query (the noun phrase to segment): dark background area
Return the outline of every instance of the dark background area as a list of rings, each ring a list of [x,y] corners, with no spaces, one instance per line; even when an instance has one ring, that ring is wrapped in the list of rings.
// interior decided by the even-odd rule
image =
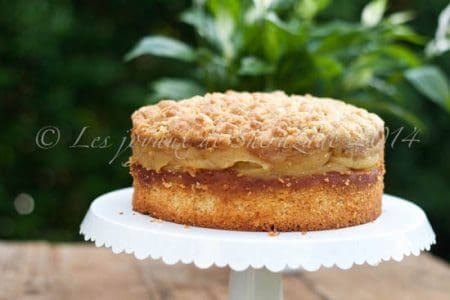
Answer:
[[[34,0],[0,1],[0,238],[13,240],[42,239],[53,241],[80,241],[79,225],[91,201],[100,194],[131,185],[131,180],[125,163],[130,153],[128,149],[111,163],[124,138],[129,143],[130,114],[137,108],[147,103],[150,82],[160,77],[183,72],[183,66],[173,61],[153,58],[136,60],[125,64],[123,57],[140,38],[149,34],[163,34],[194,42],[197,37],[192,28],[179,21],[179,14],[190,5],[190,1],[54,1]],[[407,143],[397,143],[393,148],[387,145],[387,161],[386,192],[403,197],[419,204],[426,212],[437,234],[437,245],[431,250],[438,255],[450,259],[450,131],[449,113],[428,100],[421,100],[419,105],[413,104],[426,128],[417,135],[420,141],[408,148]],[[428,41],[432,38],[436,29],[438,15],[449,2],[438,0],[422,0],[408,1],[390,1],[389,11],[412,10],[417,15],[409,24]],[[368,1],[341,1],[335,1],[319,15],[318,22],[339,19],[358,22],[363,7]],[[57,126],[60,133],[60,142],[50,149],[41,149],[36,144],[36,135],[43,126]],[[402,125],[409,134],[413,127],[390,115],[381,115],[392,129]],[[450,64],[450,53],[448,52],[433,61],[449,76]],[[111,147],[102,149],[89,145],[96,136],[108,137]],[[85,131],[80,143],[89,147],[70,147],[85,126]]]

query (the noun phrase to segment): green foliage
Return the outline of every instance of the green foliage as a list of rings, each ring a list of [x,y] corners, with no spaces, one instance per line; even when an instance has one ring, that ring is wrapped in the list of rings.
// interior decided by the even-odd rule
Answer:
[[[145,83],[150,78],[148,73],[126,68],[122,58],[127,49],[150,25],[162,29],[170,28],[171,24],[160,19],[148,18],[148,11],[157,11],[167,16],[180,9],[175,6],[162,5],[165,1],[153,1],[149,5],[142,2],[131,4],[120,1],[109,1],[102,3],[87,1],[76,5],[69,1],[24,0],[0,1],[0,239],[27,239],[72,240],[81,239],[78,233],[81,220],[93,198],[104,192],[130,185],[131,181],[127,169],[120,164],[128,158],[128,151],[109,164],[123,137],[127,137],[130,124],[130,114],[143,103],[146,96]],[[59,128],[61,135],[59,144],[53,148],[45,150],[37,147],[35,137],[40,128],[51,124]],[[84,126],[89,126],[80,143],[89,145],[94,137],[110,137],[111,147],[103,149],[95,148],[69,148]],[[15,208],[14,199],[21,193],[28,193],[34,200],[34,211],[28,215],[20,215]],[[146,64],[157,69],[159,63],[150,61]]]
[[[361,22],[329,21],[319,21],[320,12],[327,8],[329,1],[213,1],[198,2],[181,14],[181,20],[194,28],[198,37],[197,43],[190,47],[180,41],[166,38],[164,46],[159,36],[150,36],[143,39],[125,58],[132,59],[144,55],[167,57],[187,62],[186,71],[180,74],[189,79],[189,83],[183,82],[184,88],[161,89],[158,84],[153,86],[158,88],[152,99],[170,98],[177,99],[193,96],[200,90],[215,91],[227,89],[246,90],[269,90],[280,89],[290,93],[310,93],[321,96],[331,96],[364,106],[383,114],[388,113],[393,114],[418,127],[424,126],[417,116],[419,111],[408,100],[416,89],[438,103],[443,104],[447,101],[445,93],[435,91],[432,95],[427,91],[434,90],[434,80],[439,76],[442,82],[447,80],[444,74],[434,72],[428,81],[412,80],[425,62],[423,55],[414,50],[424,44],[424,39],[405,24],[413,15],[409,12],[397,12],[384,17],[387,4],[385,0],[376,0],[367,4],[362,11]],[[408,86],[407,79],[413,84]]]

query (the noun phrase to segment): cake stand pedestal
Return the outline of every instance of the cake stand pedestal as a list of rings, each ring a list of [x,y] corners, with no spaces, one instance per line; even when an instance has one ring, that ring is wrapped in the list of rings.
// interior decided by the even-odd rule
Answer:
[[[282,287],[281,272],[287,268],[314,271],[320,268],[336,266],[342,269],[348,269],[354,264],[367,263],[374,266],[383,261],[393,259],[399,262],[406,255],[419,255],[422,250],[429,250],[430,246],[435,243],[435,235],[423,211],[416,205],[396,197],[388,195],[383,196],[382,213],[378,220],[365,224],[341,229],[306,232],[283,232],[273,237],[265,232],[243,232],[191,227],[154,219],[148,216],[134,212],[131,206],[132,188],[126,188],[105,194],[94,200],[81,225],[80,232],[88,240],[94,241],[97,247],[110,247],[114,253],[133,253],[137,259],[161,259],[167,264],[171,265],[178,262],[191,263],[202,269],[215,265],[219,267],[229,266],[231,270],[230,274],[228,298],[233,300],[282,299]]]

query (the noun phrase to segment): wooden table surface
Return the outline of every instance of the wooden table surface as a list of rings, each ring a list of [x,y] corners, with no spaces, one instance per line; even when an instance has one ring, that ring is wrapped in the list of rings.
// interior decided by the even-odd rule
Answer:
[[[162,262],[149,259],[141,261],[128,254],[114,254],[108,249],[95,247],[89,244],[51,244],[43,242],[17,243],[0,242],[0,299],[134,299],[184,299],[227,299],[228,269],[215,267],[205,270],[196,269],[193,265],[178,264],[174,266],[166,266]],[[346,271],[335,268],[320,270],[316,272],[307,272],[284,274],[283,279],[285,299],[424,299],[429,300],[450,299],[450,268],[447,263],[428,254],[423,254],[418,257],[407,257],[401,263],[393,262],[385,262],[376,267],[358,266]]]

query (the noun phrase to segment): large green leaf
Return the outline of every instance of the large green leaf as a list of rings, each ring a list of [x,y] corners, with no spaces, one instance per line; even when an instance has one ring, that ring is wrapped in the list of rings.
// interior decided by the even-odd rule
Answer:
[[[430,99],[439,105],[450,111],[450,91],[448,79],[446,78],[445,74],[440,71],[441,70],[434,66],[425,66],[409,70],[404,74],[409,81],[417,90]]]
[[[203,94],[205,93],[205,89],[193,80],[185,79],[163,78],[156,81],[152,82],[151,87],[154,92],[151,96],[152,103],[158,101],[162,99],[168,99],[177,100]]]
[[[182,42],[168,37],[160,36],[150,36],[142,39],[130,52],[126,54],[125,59],[130,60],[138,57],[144,55],[152,55],[161,57],[165,57],[177,59],[188,62],[193,62],[196,58],[196,54],[195,50],[188,45]]]
[[[240,18],[242,1],[238,0],[229,0],[225,1],[221,0],[207,0],[206,5],[210,10],[214,16],[218,16],[220,14],[225,13],[231,16],[234,20],[238,20]]]

